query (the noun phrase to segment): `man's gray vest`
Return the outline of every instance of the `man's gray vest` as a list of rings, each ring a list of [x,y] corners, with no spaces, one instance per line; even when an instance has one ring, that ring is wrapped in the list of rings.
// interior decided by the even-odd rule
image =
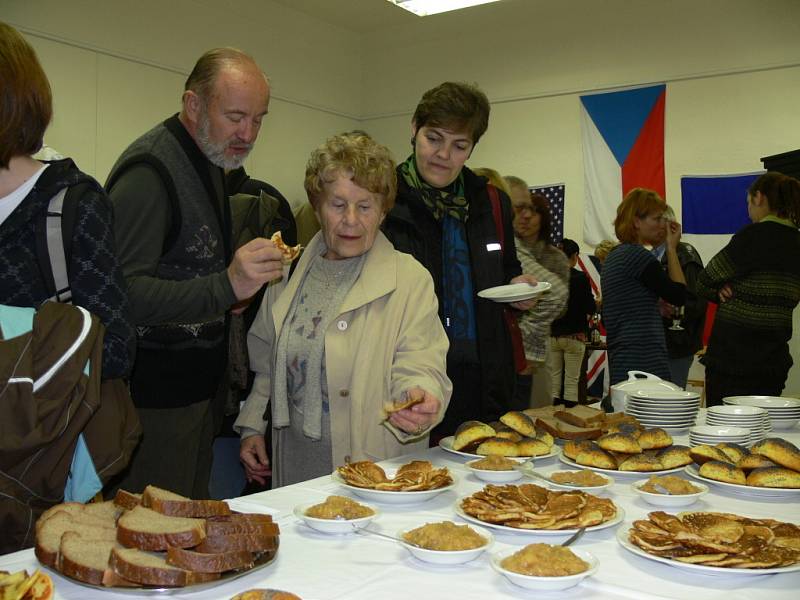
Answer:
[[[180,142],[164,123],[160,123],[132,143],[121,155],[112,169],[106,184],[108,190],[132,166],[146,164],[154,168],[159,174],[173,200],[172,213],[173,232],[169,235],[154,275],[160,279],[180,281],[217,273],[226,268],[224,237],[219,219],[209,199],[209,193],[198,175],[197,171]],[[168,348],[176,350],[186,348],[211,348],[221,343],[224,335],[224,314],[211,320],[199,323],[175,323],[151,325],[136,325],[139,348]]]

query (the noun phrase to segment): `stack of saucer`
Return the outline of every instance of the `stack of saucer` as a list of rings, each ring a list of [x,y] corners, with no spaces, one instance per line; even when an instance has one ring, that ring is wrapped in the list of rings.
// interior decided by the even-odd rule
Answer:
[[[670,430],[684,430],[695,424],[700,403],[700,394],[681,390],[643,391],[629,392],[625,413],[635,417],[644,427],[653,428],[657,427]]]
[[[771,430],[771,426],[768,411],[763,408],[750,406],[722,405],[709,407],[706,416],[706,424],[710,426],[727,427],[736,427],[748,429],[750,433],[747,445],[751,445],[764,439]]]
[[[705,425],[693,426],[689,431],[690,446],[705,445],[713,446],[720,443],[735,443],[743,446],[748,444],[750,433],[749,429],[738,427],[728,427]]]
[[[800,399],[784,397],[762,396],[755,396],[736,396],[723,398],[723,403],[727,405],[759,407],[764,409],[768,412],[772,427],[775,429],[788,429],[796,426],[800,419]]]

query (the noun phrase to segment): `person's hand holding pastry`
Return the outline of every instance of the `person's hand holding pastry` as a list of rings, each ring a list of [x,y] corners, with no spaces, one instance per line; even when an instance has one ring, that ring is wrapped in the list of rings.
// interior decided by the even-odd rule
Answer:
[[[388,421],[397,428],[411,435],[417,435],[421,434],[432,426],[438,416],[441,406],[440,400],[432,394],[416,386],[404,392],[401,400],[393,403],[387,403],[384,408]]]

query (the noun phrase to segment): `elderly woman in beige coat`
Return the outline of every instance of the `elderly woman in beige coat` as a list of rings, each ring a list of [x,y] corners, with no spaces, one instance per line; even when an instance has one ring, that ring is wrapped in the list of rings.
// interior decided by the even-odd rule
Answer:
[[[263,482],[269,468],[263,436],[269,419],[273,429],[272,470],[274,488],[330,473],[334,468],[349,461],[384,459],[427,448],[429,430],[440,422],[450,398],[451,384],[446,374],[447,337],[438,317],[438,305],[429,273],[410,256],[396,251],[378,228],[393,204],[396,190],[395,166],[387,149],[365,135],[342,135],[332,138],[313,152],[307,166],[304,186],[322,229],[309,243],[288,283],[271,286],[247,339],[256,382],[234,426],[242,437],[240,455],[249,479]],[[412,399],[419,403],[387,414],[386,407],[395,408]]]

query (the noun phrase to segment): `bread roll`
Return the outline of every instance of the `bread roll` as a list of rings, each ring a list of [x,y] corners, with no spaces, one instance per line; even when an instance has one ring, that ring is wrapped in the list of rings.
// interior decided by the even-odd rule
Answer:
[[[637,440],[642,449],[660,449],[668,447],[672,444],[672,438],[664,429],[658,428],[654,428],[652,429],[644,430],[639,436]]]
[[[518,456],[541,456],[550,453],[551,449],[543,440],[534,438],[525,438],[516,444],[518,453]]]
[[[554,437],[546,430],[537,428],[536,431],[535,438],[541,440],[545,443],[550,447],[554,446],[555,441]]]
[[[776,488],[791,488],[796,489],[800,488],[800,473],[792,470],[780,467],[767,467],[754,469],[746,478],[746,483],[750,486]]]
[[[600,448],[610,451],[620,452],[628,454],[636,454],[641,453],[642,449],[636,439],[629,435],[618,433],[611,433],[603,436],[597,439],[597,443]]]
[[[568,440],[564,445],[562,451],[565,456],[571,460],[575,460],[580,452],[594,448],[599,448],[596,444],[588,440]]]
[[[663,464],[657,457],[642,454],[638,454],[629,457],[619,465],[618,470],[623,471],[647,471],[645,472],[661,471],[665,469]]]
[[[534,421],[527,415],[518,411],[509,411],[499,418],[501,422],[526,437],[531,437],[535,435],[535,428]]]
[[[702,464],[699,470],[700,475],[709,479],[735,484],[746,485],[746,479],[744,471],[727,462],[714,460],[710,460]]]
[[[617,464],[614,458],[608,453],[597,446],[593,446],[580,452],[579,452],[575,459],[578,464],[586,466],[590,466],[598,468],[609,469],[616,469]]]
[[[721,450],[712,446],[706,445],[701,445],[690,448],[690,454],[694,462],[700,465],[712,460],[717,461],[731,463],[731,462],[725,453]]]
[[[519,433],[508,427],[503,427],[505,428],[496,431],[495,437],[503,438],[510,440],[514,442],[519,442],[523,440],[523,436]]]
[[[796,471],[800,471],[800,449],[790,442],[782,438],[768,438],[756,444],[751,448],[751,452],[757,454],[764,456],[778,465]]]
[[[693,461],[688,447],[679,445],[672,445],[672,446],[662,449],[656,455],[663,465],[665,469],[671,469],[691,464]]]
[[[746,472],[759,468],[775,467],[777,466],[774,462],[759,454],[754,454],[749,452],[739,460],[735,465]]]
[[[714,446],[719,449],[728,457],[729,461],[735,464],[737,463],[750,452],[743,446],[733,443],[719,443]]]
[[[486,424],[479,421],[472,420],[463,423],[457,428],[453,443],[453,450],[461,451],[469,446],[478,444],[482,441],[495,436],[495,430]]]
[[[488,455],[492,454],[509,457],[519,456],[516,442],[506,439],[497,437],[492,437],[480,443],[475,452],[480,455]]]

